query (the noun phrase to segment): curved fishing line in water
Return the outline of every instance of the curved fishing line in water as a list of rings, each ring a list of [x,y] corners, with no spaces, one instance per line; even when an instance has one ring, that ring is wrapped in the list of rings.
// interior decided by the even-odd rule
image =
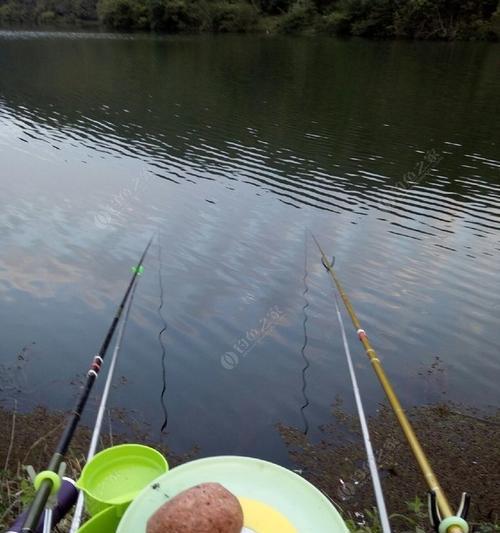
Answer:
[[[301,349],[301,354],[305,364],[302,370],[302,394],[304,402],[300,409],[302,418],[304,423],[304,434],[307,435],[309,430],[309,426],[305,411],[310,403],[306,392],[307,390],[307,371],[311,365],[306,355],[306,349],[308,345],[307,324],[309,318],[306,311],[310,306],[307,296],[309,289],[307,283],[308,272],[307,267],[308,250],[307,245],[307,232],[305,238],[305,248],[304,271],[304,275],[303,280],[304,290],[302,294],[305,304],[302,308],[304,318],[303,323],[304,342]]]
[[[159,232],[158,235],[158,251],[159,267],[158,274],[160,294],[160,303],[158,309],[158,315],[163,324],[163,326],[158,335],[158,341],[160,345],[162,353],[161,357],[162,373],[162,389],[160,399],[161,404],[164,415],[164,419],[161,428],[161,433],[165,430],[168,424],[168,410],[166,406],[166,386],[167,388],[166,379],[166,349],[163,340],[163,334],[167,332],[168,325],[163,315],[162,311],[164,304],[164,293],[162,273],[162,260],[161,237]]]

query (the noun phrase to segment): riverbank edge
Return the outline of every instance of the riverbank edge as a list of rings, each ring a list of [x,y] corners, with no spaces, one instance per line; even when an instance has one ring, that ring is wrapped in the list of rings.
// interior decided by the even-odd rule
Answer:
[[[410,408],[409,415],[445,488],[450,490],[453,506],[457,504],[460,490],[469,490],[472,494],[471,518],[477,532],[491,533],[500,531],[499,515],[500,485],[496,480],[499,451],[491,444],[500,442],[500,410],[485,412],[470,408],[446,403]],[[351,531],[358,533],[378,531],[378,518],[373,509],[374,501],[356,417],[337,404],[332,411],[332,423],[321,427],[322,438],[313,442],[300,429],[278,424],[276,428],[288,450],[291,461],[304,477],[329,496],[342,513]],[[30,412],[22,413],[0,407],[0,423],[4,437],[0,442],[0,528],[6,528],[32,499],[33,489],[25,470],[25,465],[32,464],[37,470],[45,467],[55,447],[66,418],[63,413],[39,407]],[[389,510],[397,524],[397,531],[427,531],[426,488],[390,411],[386,406],[381,406],[376,416],[369,421]],[[110,415],[118,431],[103,430],[101,448],[133,441],[152,446],[165,455],[171,467],[200,457],[200,449],[196,446],[182,456],[172,452],[167,443],[154,441],[146,429],[128,413],[114,410]],[[83,466],[91,434],[90,428],[80,425],[67,458],[69,476],[77,479]],[[63,523],[58,531],[65,533],[68,524]]]
[[[500,42],[500,8],[490,19],[481,21],[481,25],[471,27],[460,33],[422,36],[377,34],[373,35],[353,32],[349,30],[341,19],[325,15],[316,14],[311,16],[303,13],[285,13],[278,15],[260,15],[246,27],[237,26],[232,30],[229,24],[227,29],[204,28],[200,29],[187,28],[170,31],[159,29],[113,27],[98,19],[92,20],[84,20],[71,17],[58,16],[52,13],[36,22],[31,21],[21,22],[9,22],[2,19],[0,10],[0,31],[39,32],[96,32],[100,33],[161,36],[186,35],[190,36],[203,35],[218,35],[222,34],[237,35],[312,37],[325,37],[346,39],[362,39],[370,41],[433,42]]]

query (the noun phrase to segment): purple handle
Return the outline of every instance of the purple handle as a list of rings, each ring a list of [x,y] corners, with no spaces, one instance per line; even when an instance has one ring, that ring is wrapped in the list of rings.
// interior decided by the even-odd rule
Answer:
[[[59,491],[57,497],[57,504],[53,510],[53,526],[57,524],[68,512],[72,508],[76,501],[78,496],[78,490],[76,489],[74,481],[68,478],[64,477]],[[17,518],[15,522],[6,533],[20,533],[27,513],[26,510]],[[43,520],[45,512],[43,513],[35,533],[43,533]]]

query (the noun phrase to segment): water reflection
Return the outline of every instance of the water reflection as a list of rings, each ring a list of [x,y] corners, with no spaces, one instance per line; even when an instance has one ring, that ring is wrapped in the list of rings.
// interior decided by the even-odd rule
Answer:
[[[164,266],[152,253],[137,296],[121,364],[129,383],[115,392],[116,405],[132,408],[157,432],[162,426],[162,360],[165,364],[170,436],[179,449],[199,442],[204,453],[245,453],[284,461],[284,449],[270,428],[277,420],[300,426],[303,404],[303,301],[304,229],[309,226],[337,256],[339,272],[406,403],[428,402],[441,397],[444,391],[426,385],[418,373],[438,355],[447,369],[446,396],[459,399],[466,393],[472,403],[499,403],[493,375],[498,372],[496,310],[500,309],[498,261],[500,221],[497,105],[500,85],[494,60],[500,47],[493,44],[421,44],[245,37],[192,37],[172,38],[3,32],[0,37],[0,315],[4,328],[2,359],[7,360],[34,339],[38,350],[25,375],[39,387],[27,400],[67,408],[70,392],[54,391],[53,381],[68,382],[83,369],[103,334],[144,241],[160,227]],[[307,412],[310,429],[324,423],[335,395],[350,397],[339,339],[333,322],[329,280],[309,249]],[[272,330],[237,368],[227,371],[219,360],[275,306],[285,311],[287,322]],[[367,363],[359,356],[361,386],[373,404],[382,397]],[[159,303],[158,269],[164,279],[165,359],[156,339],[164,326],[157,313]],[[430,153],[440,157],[424,167]],[[414,177],[400,185],[410,171]]]

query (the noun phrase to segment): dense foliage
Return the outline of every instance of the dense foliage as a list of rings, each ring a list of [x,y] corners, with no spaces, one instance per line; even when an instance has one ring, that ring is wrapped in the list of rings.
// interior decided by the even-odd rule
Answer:
[[[330,34],[363,36],[372,38],[461,39],[495,39],[500,35],[500,10],[498,0],[0,0],[0,24],[58,24],[65,23],[100,24],[111,29],[130,31],[188,32],[209,31],[215,32],[278,31],[286,33],[309,32],[318,32]]]
[[[446,39],[497,38],[500,34],[500,11],[497,0],[338,0],[334,1],[322,0],[298,0],[289,8],[282,21],[283,31],[292,32],[312,27],[327,33],[362,36],[374,38],[391,38],[395,37],[425,39]]]
[[[244,2],[235,3],[224,0],[214,2],[202,0],[97,0],[97,13],[100,21],[107,27],[122,30],[150,30],[170,33],[203,31],[224,32],[238,32],[249,31],[255,28],[257,21],[258,14],[255,8]]]

